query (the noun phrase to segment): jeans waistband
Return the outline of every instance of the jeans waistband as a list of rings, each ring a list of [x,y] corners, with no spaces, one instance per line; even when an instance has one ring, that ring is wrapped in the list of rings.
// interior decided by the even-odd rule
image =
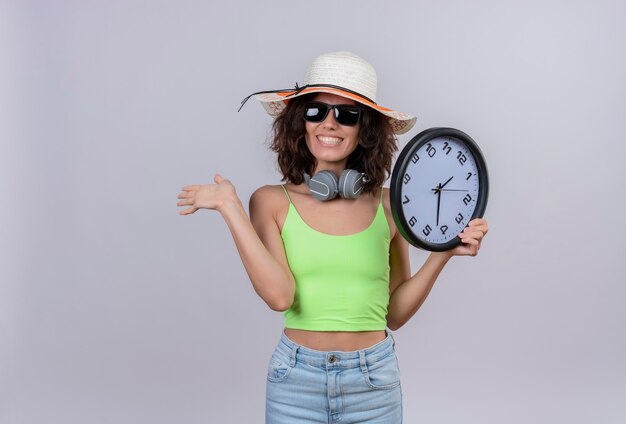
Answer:
[[[293,362],[299,362],[308,364],[314,366],[325,368],[333,367],[338,368],[351,368],[368,365],[368,366],[393,353],[395,342],[390,332],[387,331],[387,337],[383,340],[370,347],[364,349],[353,351],[320,351],[301,346],[288,338],[283,331],[281,335],[277,350],[290,357]]]

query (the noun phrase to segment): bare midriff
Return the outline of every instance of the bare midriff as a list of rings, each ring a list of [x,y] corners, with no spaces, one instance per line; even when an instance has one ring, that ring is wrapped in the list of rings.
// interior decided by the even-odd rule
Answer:
[[[364,349],[373,346],[387,337],[385,330],[352,332],[328,331],[313,331],[285,328],[284,332],[287,337],[294,342],[304,347],[316,350],[325,351],[354,351]]]

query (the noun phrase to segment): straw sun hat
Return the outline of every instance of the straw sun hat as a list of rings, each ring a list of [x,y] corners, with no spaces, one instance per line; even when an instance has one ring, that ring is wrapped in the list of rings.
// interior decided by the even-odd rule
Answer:
[[[263,91],[251,94],[242,101],[242,106],[252,96],[259,100],[265,109],[272,117],[276,117],[285,107],[288,100],[305,94],[322,92],[338,95],[350,99],[374,109],[388,117],[393,130],[397,134],[407,133],[414,125],[416,121],[415,117],[376,104],[377,78],[376,72],[370,64],[354,53],[346,52],[334,52],[320,55],[310,64],[303,81],[303,85],[290,89]]]

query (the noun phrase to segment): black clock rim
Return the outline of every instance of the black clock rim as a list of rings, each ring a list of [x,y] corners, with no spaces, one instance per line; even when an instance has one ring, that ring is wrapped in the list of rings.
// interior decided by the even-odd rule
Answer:
[[[398,230],[405,239],[414,246],[435,252],[441,252],[449,250],[461,244],[461,240],[457,237],[448,242],[440,244],[426,242],[418,238],[410,231],[405,230],[410,227],[402,209],[402,199],[401,194],[402,184],[398,177],[404,173],[399,171],[405,170],[411,157],[412,153],[432,139],[440,137],[454,137],[466,145],[473,156],[478,169],[479,189],[476,206],[470,220],[483,217],[486,208],[489,192],[489,178],[485,159],[478,145],[469,135],[458,129],[446,127],[436,127],[424,130],[411,139],[403,149],[398,157],[392,173],[390,184],[390,202],[394,221]]]

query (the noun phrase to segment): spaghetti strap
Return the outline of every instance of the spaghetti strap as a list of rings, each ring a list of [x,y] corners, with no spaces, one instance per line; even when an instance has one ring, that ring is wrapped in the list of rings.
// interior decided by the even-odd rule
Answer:
[[[281,185],[282,188],[290,204],[292,203],[289,195],[284,185]]]
[[[384,187],[381,187],[380,203],[381,204],[382,204],[383,198]]]

